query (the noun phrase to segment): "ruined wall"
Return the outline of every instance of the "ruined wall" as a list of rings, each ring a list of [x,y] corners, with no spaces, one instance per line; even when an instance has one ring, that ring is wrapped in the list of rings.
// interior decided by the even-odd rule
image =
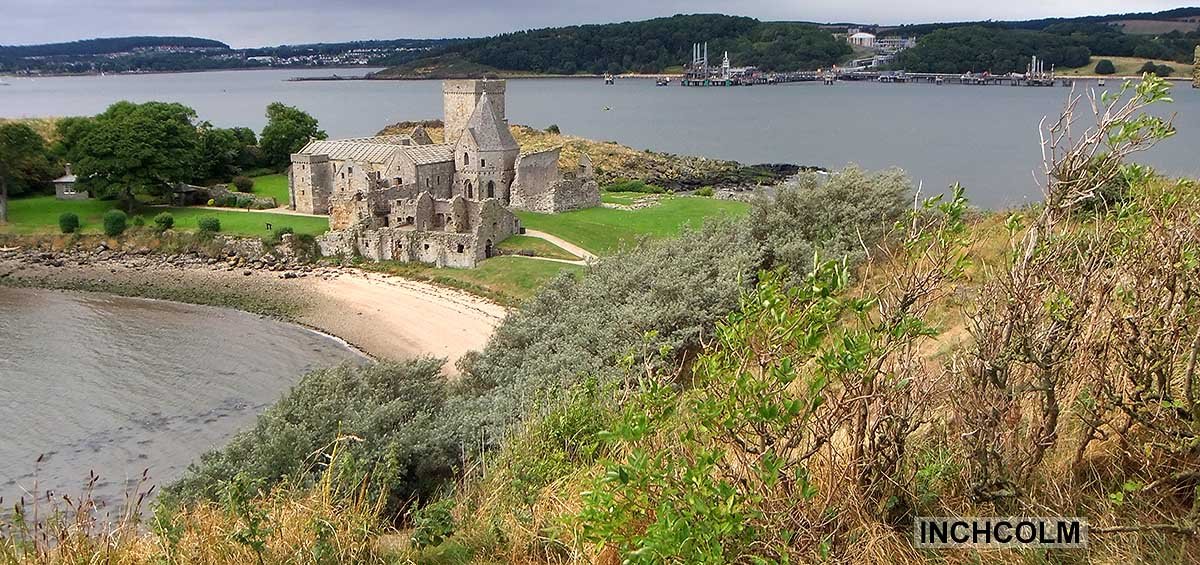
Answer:
[[[501,120],[505,120],[505,107],[504,98],[506,83],[502,80],[487,81],[481,80],[443,80],[444,142],[453,144],[459,139],[483,92],[487,92],[496,113]]]
[[[322,255],[348,257],[359,255],[371,260],[417,261],[444,267],[473,268],[481,261],[494,254],[496,245],[520,230],[519,219],[496,200],[479,202],[458,198],[451,200],[435,200],[423,192],[418,198],[395,203],[392,212],[393,223],[384,227],[371,227],[365,223],[359,223],[349,229],[335,230],[317,238]]]
[[[510,206],[517,209],[543,213],[553,213],[600,206],[599,186],[591,176],[591,162],[585,155],[581,162],[577,173],[561,174],[558,168],[560,148],[523,155],[517,160],[515,180],[513,184]]]
[[[333,165],[326,155],[313,155],[293,154],[291,158],[292,164],[289,171],[290,206],[298,212],[310,214],[327,214],[329,210],[329,199],[332,193],[333,177]]]

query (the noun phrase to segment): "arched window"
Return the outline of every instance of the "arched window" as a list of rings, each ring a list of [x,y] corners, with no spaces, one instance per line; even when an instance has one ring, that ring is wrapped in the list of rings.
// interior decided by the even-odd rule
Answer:
[[[469,165],[469,154],[464,152],[463,157],[463,165]]]
[[[473,190],[470,180],[465,181],[466,195],[467,199],[473,199]]]
[[[494,196],[494,182],[492,181],[488,181],[487,188],[487,197],[489,198],[493,198]]]

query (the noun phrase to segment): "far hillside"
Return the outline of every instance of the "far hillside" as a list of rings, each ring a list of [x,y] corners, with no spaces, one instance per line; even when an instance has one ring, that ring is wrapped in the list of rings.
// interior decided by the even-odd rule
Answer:
[[[380,72],[377,78],[433,78],[447,75],[446,68],[459,68],[467,76],[514,72],[553,74],[658,73],[689,61],[693,43],[708,41],[710,61],[719,62],[722,54],[727,51],[734,66],[754,65],[767,70],[817,69],[839,63],[852,53],[850,47],[831,33],[812,24],[781,22],[763,22],[752,18],[710,14],[674,16],[635,22],[550,28],[517,32],[450,45],[426,58]]]

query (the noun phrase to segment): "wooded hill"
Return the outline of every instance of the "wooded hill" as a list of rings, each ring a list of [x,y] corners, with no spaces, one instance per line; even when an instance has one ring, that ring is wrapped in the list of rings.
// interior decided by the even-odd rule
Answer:
[[[811,24],[783,22],[763,22],[752,18],[711,14],[683,15],[633,22],[537,29],[466,41],[446,47],[425,58],[378,73],[379,78],[395,78],[436,75],[445,66],[456,65],[480,73],[491,71],[512,71],[550,74],[655,73],[678,68],[689,60],[693,43],[708,41],[710,63],[719,64],[722,53],[727,51],[734,66],[754,65],[767,70],[815,69],[839,63],[851,54],[851,48],[828,31]]]

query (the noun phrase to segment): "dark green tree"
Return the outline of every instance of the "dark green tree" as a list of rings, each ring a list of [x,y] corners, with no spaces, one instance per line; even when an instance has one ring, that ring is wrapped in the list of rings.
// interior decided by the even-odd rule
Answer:
[[[282,168],[288,164],[291,154],[299,150],[311,139],[326,139],[326,133],[319,129],[318,121],[307,113],[297,108],[274,102],[267,107],[266,114],[269,122],[264,128],[260,137],[260,146],[265,160],[270,166]]]
[[[195,181],[226,181],[239,172],[239,163],[246,145],[243,140],[239,138],[239,133],[232,129],[215,128],[209,122],[203,122],[199,128],[199,166],[194,177]]]
[[[66,162],[74,162],[78,156],[77,149],[82,146],[82,141],[92,126],[94,119],[90,117],[66,117],[58,120],[55,124],[55,140],[51,146],[52,153],[58,158]]]
[[[1102,59],[1096,65],[1094,71],[1097,75],[1108,75],[1115,74],[1116,70],[1112,61],[1107,59]]]
[[[94,193],[120,199],[131,211],[137,196],[160,200],[168,196],[174,183],[192,180],[199,158],[200,136],[195,122],[196,114],[193,109],[177,103],[151,102],[140,104],[123,101],[114,104],[96,118],[74,152],[77,156],[75,169],[81,184]]]
[[[10,193],[21,194],[46,183],[53,178],[56,168],[41,136],[28,125],[20,123],[0,123],[0,224],[8,223],[8,198]]]

